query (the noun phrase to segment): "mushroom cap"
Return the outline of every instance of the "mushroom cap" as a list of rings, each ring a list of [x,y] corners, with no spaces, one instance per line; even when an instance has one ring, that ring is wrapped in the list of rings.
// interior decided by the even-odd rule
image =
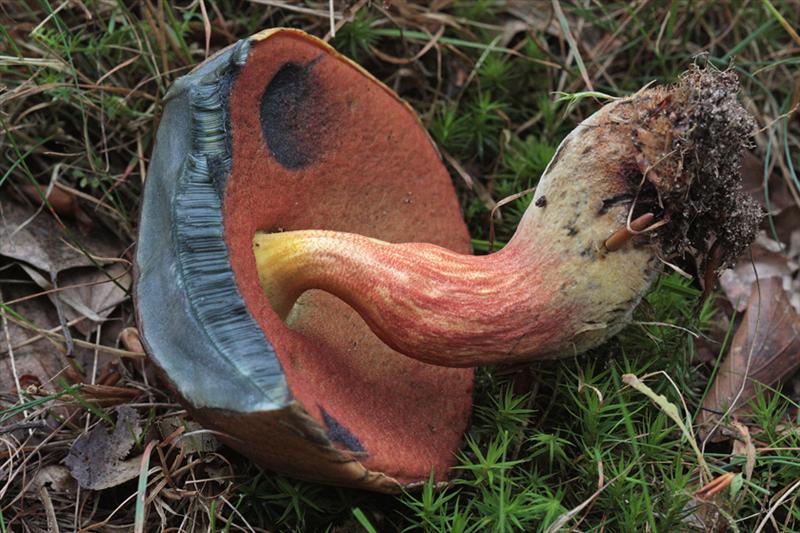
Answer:
[[[270,29],[227,48],[175,82],[168,93],[145,186],[135,264],[137,316],[145,348],[181,400],[199,422],[222,433],[224,442],[264,466],[304,479],[390,492],[429,479],[446,480],[470,416],[473,370],[437,367],[400,355],[379,341],[356,312],[339,300],[318,290],[304,294],[285,323],[274,313],[259,285],[250,241],[257,230],[327,229],[357,233],[393,242],[429,242],[469,254],[469,238],[449,176],[427,134],[411,108],[377,80],[319,40],[295,29]]]

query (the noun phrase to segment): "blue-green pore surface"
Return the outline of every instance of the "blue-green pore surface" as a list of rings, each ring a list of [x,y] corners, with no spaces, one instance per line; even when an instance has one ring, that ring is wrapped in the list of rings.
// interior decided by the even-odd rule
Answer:
[[[242,40],[213,57],[189,74],[177,80],[168,92],[144,189],[136,258],[137,269],[135,290],[141,335],[150,355],[164,371],[183,398],[194,406],[250,412],[278,409],[290,403],[291,397],[283,372],[271,344],[246,307],[233,275],[224,235],[222,212],[223,195],[231,164],[231,154],[227,99],[239,68],[244,64],[250,49],[249,40]]]

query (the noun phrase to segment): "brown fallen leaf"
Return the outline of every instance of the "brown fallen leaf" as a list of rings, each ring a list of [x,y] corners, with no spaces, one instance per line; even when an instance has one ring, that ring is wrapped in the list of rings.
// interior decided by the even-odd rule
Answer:
[[[795,205],[794,198],[787,183],[781,176],[777,169],[773,169],[768,178],[769,203],[765,195],[764,184],[764,160],[747,149],[743,156],[741,172],[743,188],[763,207],[774,215],[781,213],[785,209]]]
[[[66,320],[70,322],[83,316],[87,319],[75,323],[74,327],[83,334],[87,335],[95,330],[98,324],[104,322],[117,306],[128,298],[131,282],[131,275],[122,263],[114,263],[105,268],[91,267],[73,268],[60,272],[57,277],[59,290],[47,293],[54,305],[57,296],[63,305],[63,309]],[[44,290],[49,291],[53,289],[51,281],[31,267],[24,267],[25,272],[30,276],[32,280]]]
[[[795,262],[800,260],[800,229],[796,229],[791,232],[789,239],[789,245],[787,253],[788,257]]]
[[[41,211],[9,201],[4,197],[0,204],[0,254],[29,264],[52,275],[68,268],[91,266],[105,262],[103,258],[117,257],[123,251],[123,245],[97,229],[87,231],[76,226],[61,227],[48,212]]]
[[[199,424],[195,422],[176,415],[163,418],[157,422],[158,428],[164,440],[180,428],[183,428],[183,433],[177,437],[178,441],[177,445],[183,448],[186,453],[209,452],[213,452],[220,448],[220,443],[212,433],[202,428]]]
[[[40,296],[9,305],[10,311],[0,307],[0,394],[7,394],[17,390],[17,381],[22,389],[32,385],[49,392],[53,392],[52,378],[63,371],[67,366],[60,346],[45,338],[36,339],[36,333],[16,323],[12,318],[22,317],[25,321],[43,328],[51,328],[58,325],[58,318],[55,310],[46,297]],[[22,284],[6,284],[0,292],[0,302],[6,302],[29,296],[31,292]]]
[[[800,316],[790,304],[780,278],[769,278],[760,281],[758,287],[752,291],[744,318],[733,338],[730,351],[720,367],[718,374],[705,400],[700,418],[701,435],[704,439],[714,428],[720,416],[726,413],[733,416],[746,415],[746,404],[756,396],[756,383],[773,386],[790,376],[800,365]],[[720,440],[724,438],[716,431],[711,440]]]
[[[119,335],[119,340],[127,350],[135,352],[144,352],[144,350],[138,329],[134,327],[127,327],[122,330]]]
[[[137,457],[126,460],[125,459],[142,431],[141,425],[137,412],[126,404],[117,408],[117,419],[115,428],[110,434],[106,429],[105,425],[101,423],[75,441],[64,461],[69,468],[72,475],[83,489],[99,490],[119,485],[138,476],[141,459]]]
[[[791,281],[791,275],[797,269],[797,265],[790,261],[782,251],[782,245],[760,234],[756,241],[750,248],[748,253],[743,254],[735,268],[725,270],[721,275],[719,280],[720,286],[733,307],[740,312],[747,309],[753,287],[756,279],[763,280],[773,277],[781,278],[787,286]]]
[[[36,471],[31,483],[26,489],[31,492],[36,493],[44,486],[47,486],[57,493],[66,493],[73,494],[76,492],[75,479],[71,477],[68,468],[62,465],[49,464]]]
[[[127,268],[122,263],[114,263],[102,270],[94,267],[73,269],[59,273],[59,286],[64,287],[75,287],[64,289],[60,294],[61,298],[67,305],[65,312],[69,320],[81,316],[89,316],[90,320],[96,324],[105,320],[113,311],[116,307],[127,299],[131,284],[131,275]],[[85,321],[75,326],[82,332],[87,333],[81,329],[81,325],[88,326]]]
[[[84,400],[101,402],[104,401],[118,400],[118,403],[129,402],[143,393],[139,389],[127,387],[120,387],[111,385],[91,384],[83,384],[81,391],[82,396]]]
[[[774,225],[778,240],[785,243],[790,242],[792,233],[800,226],[800,207],[793,205],[784,209],[778,214],[772,217],[772,225]],[[766,228],[772,237],[772,229],[767,221]]]

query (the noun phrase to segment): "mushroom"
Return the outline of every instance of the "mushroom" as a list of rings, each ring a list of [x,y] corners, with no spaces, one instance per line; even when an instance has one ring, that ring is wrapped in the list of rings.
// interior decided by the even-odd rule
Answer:
[[[223,51],[177,81],[168,93],[144,190],[136,262],[136,296],[139,328],[146,351],[193,416],[203,425],[218,432],[224,442],[263,465],[300,478],[389,492],[430,478],[446,480],[470,416],[474,371],[431,366],[399,355],[381,342],[346,304],[323,292],[304,294],[289,326],[272,311],[259,285],[250,241],[257,230],[329,229],[357,233],[393,242],[414,241],[433,243],[461,253],[470,252],[469,237],[449,175],[414,112],[389,89],[321,41],[296,30],[279,29],[262,32]]]
[[[666,259],[692,253],[711,270],[731,260],[752,240],[761,212],[741,191],[739,172],[742,147],[754,124],[735,99],[738,85],[734,75],[693,68],[675,86],[650,88],[602,107],[565,138],[541,178],[533,200],[510,243],[498,253],[480,257],[469,255],[469,241],[450,179],[414,113],[393,92],[319,40],[292,29],[264,31],[220,53],[177,82],[169,92],[145,189],[136,262],[138,317],[145,349],[198,421],[219,432],[225,442],[263,465],[301,478],[390,492],[428,480],[446,481],[469,418],[474,365],[570,356],[593,348],[623,328]]]
[[[623,328],[649,287],[665,257],[691,251],[703,259],[711,242],[719,264],[709,265],[712,271],[738,255],[753,239],[762,212],[742,190],[739,170],[743,147],[755,124],[736,99],[738,81],[733,74],[693,68],[676,86],[647,88],[630,97],[615,100],[585,120],[563,140],[541,177],[532,202],[509,243],[497,253],[478,257],[424,243],[387,243],[366,236],[316,229],[286,232],[258,231],[252,242],[261,284],[276,313],[292,322],[297,300],[308,289],[323,289],[354,307],[381,340],[398,352],[429,364],[464,367],[576,355],[598,345]]]

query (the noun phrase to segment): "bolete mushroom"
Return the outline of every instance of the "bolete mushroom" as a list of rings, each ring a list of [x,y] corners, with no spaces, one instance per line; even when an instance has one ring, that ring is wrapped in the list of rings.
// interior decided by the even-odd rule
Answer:
[[[147,352],[200,423],[219,432],[225,442],[263,465],[302,478],[387,491],[427,479],[432,471],[438,481],[446,479],[470,416],[473,370],[430,366],[399,355],[379,340],[346,304],[323,292],[302,297],[289,327],[273,312],[260,287],[252,252],[252,235],[258,230],[328,229],[353,232],[387,240],[431,242],[465,254],[471,248],[450,177],[414,113],[393,92],[320,41],[294,29],[264,31],[225,50],[176,82],[168,94],[145,187],[136,260],[138,273],[135,291],[141,334]]]
[[[733,258],[752,238],[759,212],[742,194],[737,175],[742,146],[753,124],[736,100],[737,82],[732,74],[693,69],[674,87],[646,89],[607,105],[582,123],[561,144],[542,177],[532,203],[511,242],[502,251],[485,257],[473,257],[450,178],[414,113],[393,92],[319,40],[292,29],[264,31],[216,55],[177,82],[169,91],[145,188],[136,261],[138,318],[145,349],[191,412],[203,424],[218,431],[226,443],[264,465],[297,477],[388,492],[429,479],[446,480],[471,412],[472,365],[574,355],[597,345],[622,328],[661,267],[659,259],[687,253],[713,257],[709,269]]]
[[[714,248],[712,270],[734,258],[752,241],[761,213],[754,201],[742,193],[739,174],[743,145],[755,125],[736,99],[738,83],[734,74],[694,68],[675,87],[654,87],[610,103],[584,121],[564,139],[540,179],[532,202],[507,246],[492,255],[476,257],[424,243],[391,244],[360,235],[320,230],[256,233],[253,243],[261,284],[275,311],[291,322],[298,297],[308,289],[322,289],[342,299],[356,309],[377,336],[396,351],[431,364],[460,367],[575,355],[596,346],[622,329],[658,272],[658,259],[690,251],[701,258]]]

